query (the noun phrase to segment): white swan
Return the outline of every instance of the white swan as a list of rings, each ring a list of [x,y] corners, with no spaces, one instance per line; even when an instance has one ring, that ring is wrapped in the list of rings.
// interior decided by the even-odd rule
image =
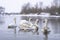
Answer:
[[[16,16],[13,21],[14,21],[14,24],[12,23],[8,25],[8,28],[16,28],[17,27],[16,24]]]
[[[32,29],[34,29],[33,32],[38,32],[38,26],[39,28],[38,24],[39,20],[37,18],[34,24],[33,23]]]
[[[28,22],[27,20],[21,20],[19,28],[25,30],[26,30],[32,26],[33,25],[30,21],[31,21],[31,19],[30,17]]]
[[[40,20],[36,19],[35,23],[33,24],[32,28],[36,29],[38,26],[38,21]]]
[[[50,33],[50,30],[48,26],[47,28],[48,21],[49,20],[45,19],[45,24],[43,28],[42,29],[43,34],[46,36]]]

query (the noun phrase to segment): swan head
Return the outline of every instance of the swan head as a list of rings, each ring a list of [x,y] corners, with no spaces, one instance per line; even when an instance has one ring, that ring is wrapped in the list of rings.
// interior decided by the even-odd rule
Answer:
[[[14,20],[16,20],[16,17],[14,17]]]
[[[44,22],[46,25],[48,21],[48,20],[49,19],[44,19],[43,23]]]
[[[14,17],[14,21],[16,25],[16,17]]]

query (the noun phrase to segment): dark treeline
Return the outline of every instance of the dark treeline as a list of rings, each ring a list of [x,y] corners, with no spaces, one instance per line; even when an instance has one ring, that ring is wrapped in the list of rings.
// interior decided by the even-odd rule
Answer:
[[[43,3],[41,1],[39,5],[36,3],[37,4],[33,7],[29,4],[31,3],[26,3],[28,4],[23,5],[21,12],[21,14],[31,14],[29,13],[36,14],[34,13],[40,14],[42,12],[47,12],[51,14],[52,15],[60,14],[60,5],[58,8],[57,6],[52,4],[52,6],[50,7],[48,6],[44,8],[42,8]],[[39,8],[39,6],[40,6],[40,7]]]
[[[3,13],[10,15],[12,14],[13,15],[17,14],[15,15],[26,14],[30,14],[30,13],[34,14],[38,14],[38,16],[41,12],[50,13],[52,15],[59,15],[60,13],[60,3],[58,6],[58,0],[53,0],[53,3],[51,3],[51,6],[43,7],[43,2],[39,2],[39,4],[37,3],[33,6],[29,3],[23,5],[20,13],[5,13],[5,8],[4,7],[0,7],[0,14],[5,14]],[[60,1],[59,0],[59,2],[60,2]]]

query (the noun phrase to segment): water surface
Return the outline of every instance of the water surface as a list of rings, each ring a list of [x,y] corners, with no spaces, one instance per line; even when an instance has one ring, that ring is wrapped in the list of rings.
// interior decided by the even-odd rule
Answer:
[[[39,35],[35,34],[34,34],[31,32],[21,32],[23,31],[19,32],[17,31],[19,30],[17,26],[16,30],[16,34],[14,30],[15,29],[8,29],[8,25],[10,24],[14,24],[13,18],[16,17],[16,25],[20,26],[19,25],[21,17],[18,15],[9,15],[11,16],[7,15],[4,15],[2,19],[1,17],[1,21],[3,18],[4,23],[2,24],[0,24],[0,40],[45,40],[44,36],[41,31],[41,29],[44,23],[43,24],[43,20],[40,20],[39,25]],[[48,40],[60,40],[60,33],[59,35],[60,31],[60,21],[58,21],[59,19],[58,20],[51,18],[53,19],[49,19],[49,21],[48,25],[51,29],[52,32],[51,33],[50,35],[49,33]]]

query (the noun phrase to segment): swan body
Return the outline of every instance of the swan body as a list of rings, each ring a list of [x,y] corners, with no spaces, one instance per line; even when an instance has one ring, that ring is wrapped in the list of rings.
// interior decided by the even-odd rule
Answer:
[[[21,26],[25,26],[30,27],[31,24],[32,26],[32,23],[25,20],[21,20],[20,24]]]
[[[16,16],[14,19],[14,24],[12,23],[8,25],[8,28],[16,28],[17,27],[16,24]]]
[[[25,20],[21,20],[19,28],[25,30],[26,30],[32,27],[33,24],[30,22]]]
[[[9,23],[8,28],[15,28],[18,27],[14,24],[10,24]]]
[[[46,27],[45,26],[42,30],[43,34],[45,35],[50,33],[50,29]]]

